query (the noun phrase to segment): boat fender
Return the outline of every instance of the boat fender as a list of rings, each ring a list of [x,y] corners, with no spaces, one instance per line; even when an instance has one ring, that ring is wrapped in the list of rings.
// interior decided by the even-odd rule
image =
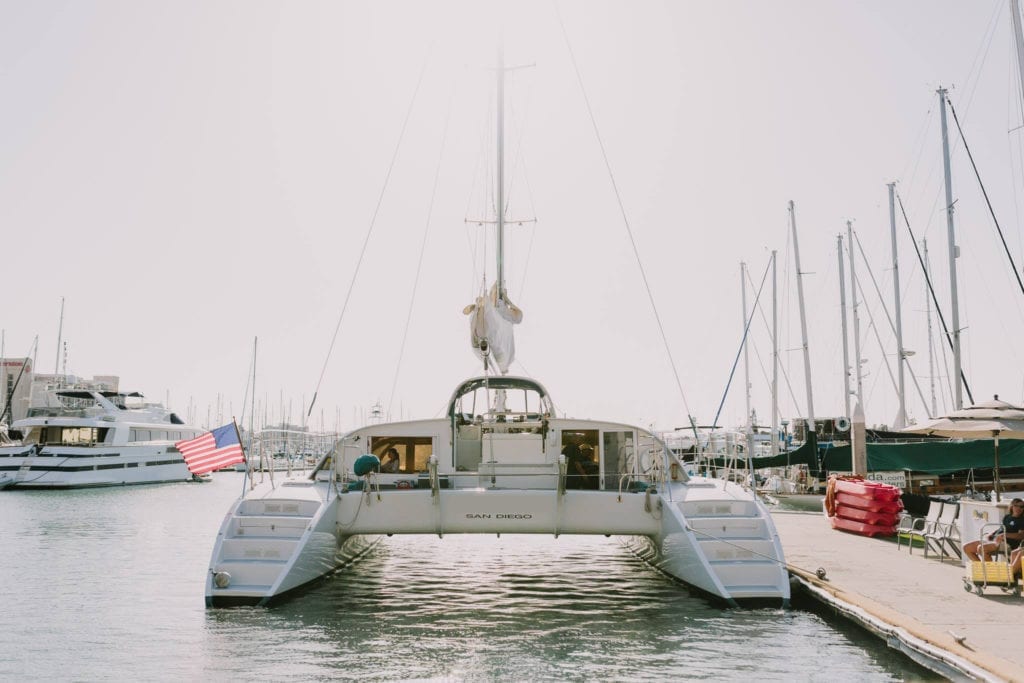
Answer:
[[[380,471],[380,461],[377,456],[370,454],[365,454],[357,457],[353,465],[353,469],[356,476],[365,476],[370,473]]]
[[[847,417],[840,417],[835,420],[835,427],[837,431],[844,432],[849,431],[851,424]]]
[[[830,475],[828,482],[824,502],[826,515],[831,518],[835,516],[836,512],[836,485],[837,479],[836,475]]]

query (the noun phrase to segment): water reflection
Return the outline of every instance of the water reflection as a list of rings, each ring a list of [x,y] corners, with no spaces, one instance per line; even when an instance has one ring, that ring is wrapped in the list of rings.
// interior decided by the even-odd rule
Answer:
[[[549,680],[676,680],[698,678],[887,681],[918,677],[925,673],[874,638],[840,620],[830,623],[815,614],[793,610],[723,610],[688,592],[630,555],[615,540],[602,537],[495,536],[397,537],[387,540],[363,560],[295,599],[270,609],[205,610],[202,590],[213,543],[225,511],[241,490],[241,476],[218,473],[213,482],[68,492],[0,492],[0,575],[6,582],[0,620],[0,680],[224,680],[244,677],[272,681],[344,679]]]

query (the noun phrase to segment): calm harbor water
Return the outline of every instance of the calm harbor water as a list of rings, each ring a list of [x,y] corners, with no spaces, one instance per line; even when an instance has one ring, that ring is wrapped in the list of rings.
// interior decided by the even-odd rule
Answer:
[[[750,680],[886,681],[931,678],[929,674],[846,622],[798,610],[726,610],[707,603],[637,560],[612,539],[583,537],[396,537],[386,540],[368,557],[292,601],[270,609],[206,610],[203,598],[203,582],[216,532],[229,504],[242,490],[242,474],[218,473],[212,482],[95,490],[0,493],[0,575],[5,583],[0,611],[0,680],[229,680],[243,676],[268,681],[345,679],[488,680]]]

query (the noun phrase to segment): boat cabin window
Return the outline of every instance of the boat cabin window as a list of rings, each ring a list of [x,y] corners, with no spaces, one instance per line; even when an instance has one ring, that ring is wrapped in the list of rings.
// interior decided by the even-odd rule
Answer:
[[[604,457],[604,489],[618,489],[622,475],[633,472],[635,465],[634,433],[630,431],[618,431],[603,433]]]
[[[383,463],[385,452],[390,448],[395,448],[399,455],[399,472],[406,473],[428,472],[427,463],[428,459],[433,453],[432,437],[427,436],[421,437],[389,436],[387,437],[372,437],[371,442],[371,453],[379,458]]]
[[[88,446],[103,443],[109,428],[80,427],[34,426],[29,429],[24,438],[25,444]]]

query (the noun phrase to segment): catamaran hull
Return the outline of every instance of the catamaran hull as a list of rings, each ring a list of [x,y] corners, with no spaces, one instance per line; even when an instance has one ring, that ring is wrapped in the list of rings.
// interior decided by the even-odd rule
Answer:
[[[471,489],[435,491],[418,489],[338,492],[326,482],[293,482],[241,500],[225,518],[213,554],[207,584],[207,606],[267,605],[315,582],[365,554],[384,534],[593,534],[629,537],[629,546],[654,567],[707,594],[733,605],[746,599],[769,600],[783,606],[789,599],[789,585],[778,540],[764,506],[749,498],[728,498],[721,483],[707,487],[677,486],[664,493],[636,492]]]

